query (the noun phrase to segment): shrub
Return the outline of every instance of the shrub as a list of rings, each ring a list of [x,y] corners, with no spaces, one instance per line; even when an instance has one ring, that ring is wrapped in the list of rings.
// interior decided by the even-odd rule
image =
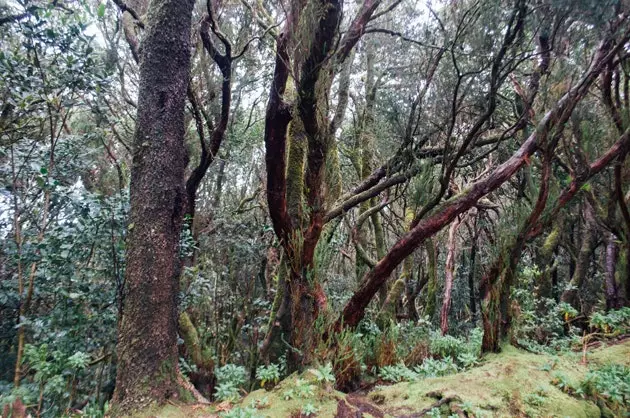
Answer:
[[[245,383],[247,379],[247,373],[244,367],[231,364],[224,365],[216,370],[217,386],[215,394],[216,398],[220,400],[236,401],[239,397],[239,391]]]
[[[256,371],[256,379],[260,381],[261,387],[265,387],[266,383],[270,383],[272,387],[274,385],[279,381],[280,377],[280,369],[279,365],[273,363],[267,366],[263,365],[258,367]]]
[[[620,364],[610,364],[597,369],[589,371],[580,386],[581,390],[585,395],[594,399],[603,401],[606,405],[620,416],[626,416],[630,411],[630,368]]]

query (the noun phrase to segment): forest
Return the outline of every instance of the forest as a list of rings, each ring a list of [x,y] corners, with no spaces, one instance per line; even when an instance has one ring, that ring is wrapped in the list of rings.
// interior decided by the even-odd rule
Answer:
[[[630,411],[630,2],[623,0],[0,0],[0,417],[51,417],[284,418],[316,417],[629,417]]]

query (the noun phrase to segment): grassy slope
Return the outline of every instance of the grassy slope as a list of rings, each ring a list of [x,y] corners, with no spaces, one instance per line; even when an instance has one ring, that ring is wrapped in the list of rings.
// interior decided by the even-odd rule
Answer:
[[[444,377],[375,388],[364,396],[346,395],[328,388],[314,387],[313,394],[305,398],[296,396],[292,399],[285,399],[285,393],[295,387],[295,376],[287,378],[270,391],[260,390],[252,392],[238,404],[242,407],[258,404],[258,413],[263,417],[282,418],[297,414],[308,402],[318,409],[318,417],[335,417],[339,409],[345,410],[341,417],[356,416],[357,409],[361,409],[366,417],[379,415],[372,405],[377,406],[384,415],[392,417],[411,415],[435,404],[438,392],[441,396],[456,395],[479,416],[506,417],[524,416],[543,417],[600,417],[600,411],[595,404],[566,395],[551,383],[556,373],[561,373],[575,383],[581,380],[587,371],[589,366],[581,364],[581,353],[556,356],[532,354],[507,345],[500,354],[488,355],[481,366],[468,371]],[[598,349],[587,354],[590,366],[605,364],[609,362],[624,363],[630,366],[630,339],[621,344]],[[142,416],[176,418],[213,417],[214,407],[176,407],[169,405],[165,409],[152,411]],[[301,378],[310,380],[315,385],[315,381],[306,372]]]

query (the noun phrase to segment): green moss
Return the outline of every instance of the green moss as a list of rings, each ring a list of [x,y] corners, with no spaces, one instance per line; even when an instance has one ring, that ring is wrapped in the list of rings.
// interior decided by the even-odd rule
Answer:
[[[334,417],[337,410],[337,405],[340,399],[344,399],[345,395],[329,386],[323,385],[316,381],[315,376],[307,370],[300,375],[294,374],[284,380],[277,385],[270,391],[262,389],[252,392],[240,402],[239,406],[244,407],[256,405],[261,416],[272,418],[289,417],[294,413],[301,410],[303,406],[309,403],[316,407],[318,411],[317,416],[321,418],[328,417]],[[300,386],[311,385],[312,394],[305,396],[300,396],[298,388],[297,379],[305,383]]]
[[[587,354],[587,361],[590,363],[594,363],[601,366],[611,363],[623,364],[630,367],[630,340],[622,344],[618,344],[596,350]]]
[[[192,418],[214,416],[215,408],[210,405],[190,405],[169,404],[162,406],[153,405],[135,413],[128,418],[151,418],[155,417],[166,418]]]
[[[426,240],[425,247],[426,248],[429,266],[428,265],[429,280],[427,285],[426,302],[425,314],[431,318],[434,316],[436,309],[436,299],[438,287],[437,268],[437,258],[434,241],[430,238]]]
[[[553,229],[546,238],[542,247],[541,252],[542,257],[546,258],[550,258],[553,254],[554,249],[557,247],[559,240],[561,236],[561,230],[562,222],[556,222]]]
[[[412,383],[402,383],[376,390],[369,394],[370,399],[380,404],[390,415],[396,415],[415,412],[431,406],[436,402],[435,393],[439,393],[443,396],[458,396],[467,407],[490,416],[524,416],[565,417],[600,417],[600,410],[594,403],[569,396],[551,383],[555,373],[563,373],[569,380],[577,383],[587,371],[587,366],[579,364],[579,356],[567,356],[557,357],[533,354],[507,345],[500,354],[492,354],[487,356],[483,365],[465,372],[443,377],[428,379]]]
[[[589,365],[581,364],[582,353],[566,354],[559,356],[533,354],[510,346],[504,346],[501,353],[487,355],[482,366],[464,372],[448,376],[376,388],[365,396],[350,395],[377,406],[384,411],[386,418],[416,413],[435,404],[437,395],[458,397],[458,407],[471,412],[476,416],[509,417],[517,416],[542,417],[600,417],[602,412],[595,403],[567,395],[552,383],[556,374],[562,374],[564,379],[576,384],[583,379],[590,365],[599,365],[611,362],[630,364],[630,340],[622,344],[601,348],[587,354]],[[351,404],[347,395],[319,383],[311,372],[307,371],[300,375],[294,374],[269,391],[263,389],[252,392],[234,407],[246,408],[254,406],[262,417],[285,418],[301,410],[307,404],[312,404],[318,411],[317,416],[321,418],[332,418],[336,415],[339,403]],[[215,415],[217,409],[206,405],[169,405],[161,407],[153,406],[133,415],[134,418],[156,417],[175,418],[190,418]],[[443,405],[442,410],[444,416],[449,415],[448,405]],[[301,392],[299,388],[311,385],[307,393]]]

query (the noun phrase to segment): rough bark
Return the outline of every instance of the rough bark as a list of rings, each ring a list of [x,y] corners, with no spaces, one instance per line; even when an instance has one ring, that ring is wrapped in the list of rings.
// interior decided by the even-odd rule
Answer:
[[[177,344],[179,279],[180,275],[179,244],[183,216],[182,203],[185,198],[184,173],[186,162],[184,143],[184,108],[189,75],[191,19],[194,0],[154,0],[149,10],[146,30],[141,53],[138,110],[131,175],[131,206],[123,315],[119,330],[118,361],[114,407],[115,414],[124,414],[153,402],[161,403],[180,396],[183,390],[178,381],[178,357]]]

